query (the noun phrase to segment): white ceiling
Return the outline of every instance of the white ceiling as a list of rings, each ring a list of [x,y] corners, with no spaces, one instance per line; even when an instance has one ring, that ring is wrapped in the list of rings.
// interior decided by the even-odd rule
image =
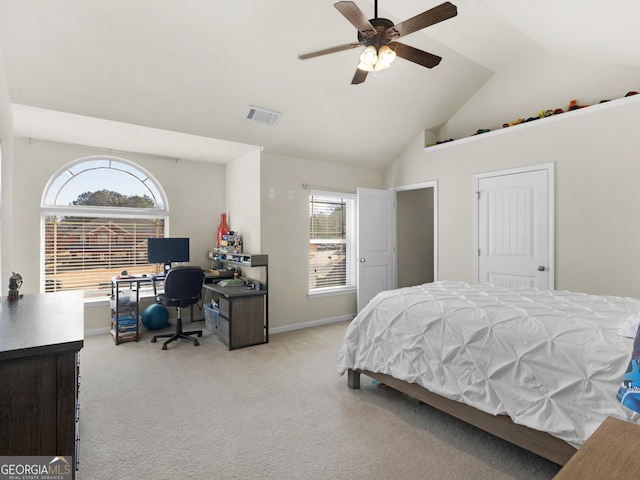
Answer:
[[[272,153],[385,168],[424,130],[435,130],[452,118],[493,75],[546,54],[640,69],[640,2],[629,0],[451,0],[459,9],[456,17],[403,38],[402,42],[444,57],[439,66],[429,70],[400,58],[387,70],[359,85],[350,85],[361,49],[355,49],[303,61],[296,54],[356,41],[356,30],[333,6],[334,0],[107,0],[0,0],[0,43],[15,120],[15,135],[115,149],[224,163],[258,147]],[[439,0],[379,0],[378,15],[398,23],[440,4]],[[253,124],[244,119],[250,104],[281,112],[280,122],[271,127]],[[355,0],[367,17],[373,18],[373,0]]]

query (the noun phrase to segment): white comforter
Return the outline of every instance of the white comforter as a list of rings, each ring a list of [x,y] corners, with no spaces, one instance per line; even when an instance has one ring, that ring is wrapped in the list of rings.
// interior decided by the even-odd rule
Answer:
[[[358,315],[349,326],[339,355],[338,372],[342,374],[350,368],[384,373],[408,382],[417,383],[433,392],[492,414],[507,414],[517,423],[550,433],[579,448],[608,415],[639,423],[640,416],[620,404],[615,397],[630,359],[632,341],[618,335],[618,327],[628,316],[640,313],[640,299],[596,296],[562,291],[545,291],[533,289],[515,289],[486,285],[475,285],[458,282],[438,282],[379,293]]]

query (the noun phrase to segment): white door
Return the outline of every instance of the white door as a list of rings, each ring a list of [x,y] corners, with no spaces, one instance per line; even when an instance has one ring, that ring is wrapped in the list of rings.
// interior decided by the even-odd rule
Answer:
[[[553,210],[548,206],[553,205],[553,166],[546,165],[542,168],[510,173],[504,172],[477,178],[477,211],[478,281],[513,287],[527,286],[548,289],[554,289],[553,240]]]
[[[358,227],[357,231],[358,247],[357,290],[357,307],[358,313],[378,292],[395,288],[397,284],[396,265],[396,215],[395,204],[396,192],[392,190],[384,190],[357,188],[357,219]]]

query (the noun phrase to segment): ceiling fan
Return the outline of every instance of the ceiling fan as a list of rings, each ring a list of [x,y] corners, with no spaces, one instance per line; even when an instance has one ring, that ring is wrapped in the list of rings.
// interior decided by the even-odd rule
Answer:
[[[432,68],[439,64],[442,58],[396,41],[399,38],[434,24],[444,21],[457,15],[457,7],[449,2],[445,2],[433,8],[400,23],[396,24],[386,18],[378,18],[377,0],[375,0],[375,18],[369,20],[353,1],[341,1],[334,4],[335,8],[358,30],[358,41],[298,55],[299,59],[303,60],[358,47],[365,46],[365,50],[361,55],[358,67],[351,83],[356,84],[363,83],[370,71],[379,71],[389,67],[396,56],[400,57],[425,67]]]

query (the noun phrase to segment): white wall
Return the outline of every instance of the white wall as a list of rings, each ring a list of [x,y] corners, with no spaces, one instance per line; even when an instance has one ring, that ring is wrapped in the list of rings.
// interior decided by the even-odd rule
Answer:
[[[256,151],[248,154],[231,162],[226,165],[226,202],[228,218],[228,224],[231,230],[239,231],[242,236],[245,251],[251,253],[260,253],[261,249],[260,222],[260,203],[261,199],[260,184],[261,167],[260,162],[260,151]]]
[[[473,281],[473,174],[547,162],[556,162],[556,288],[600,294],[614,294],[640,297],[640,221],[640,135],[636,132],[640,121],[640,95],[530,123],[468,140],[455,142],[423,150],[424,138],[420,134],[387,171],[385,181],[388,186],[435,180],[439,181],[439,278]]]
[[[275,328],[324,321],[328,319],[350,318],[356,311],[356,295],[352,294],[308,299],[309,221],[308,191],[302,187],[303,183],[321,187],[355,191],[357,187],[382,188],[384,174],[380,171],[332,163],[263,153],[262,158],[261,192],[261,235],[262,253],[269,254],[269,277],[270,327]],[[275,192],[274,198],[269,198],[269,189]],[[293,198],[289,198],[290,190]]]
[[[8,280],[11,274],[11,227],[13,219],[11,212],[11,196],[13,189],[13,117],[10,103],[3,58],[0,48],[0,152],[1,156],[0,169],[0,216],[1,220],[0,225],[0,292],[6,292],[8,288]]]
[[[219,220],[219,213],[225,210],[225,165],[140,155],[119,155],[136,163],[153,175],[165,190],[169,208],[169,232],[171,236],[190,238],[190,264],[208,266],[207,251],[212,248]],[[9,214],[13,219],[11,242],[21,247],[10,250],[11,268],[21,273],[24,279],[22,293],[35,293],[39,291],[40,279],[40,209],[42,194],[49,179],[63,166],[77,159],[106,153],[97,149],[62,145],[23,139],[14,139],[14,175],[13,208]],[[107,327],[111,324],[108,307],[88,306],[85,310],[85,329]]]
[[[566,111],[571,100],[575,100],[581,105],[597,104],[601,101],[620,98],[630,91],[640,91],[640,69],[609,64],[598,61],[594,58],[583,60],[551,55],[543,55],[525,63],[515,64],[495,75],[437,132],[437,140],[457,139],[471,135],[479,129],[501,129],[504,123],[509,123],[519,118],[527,118],[536,116],[540,110],[561,108]]]

